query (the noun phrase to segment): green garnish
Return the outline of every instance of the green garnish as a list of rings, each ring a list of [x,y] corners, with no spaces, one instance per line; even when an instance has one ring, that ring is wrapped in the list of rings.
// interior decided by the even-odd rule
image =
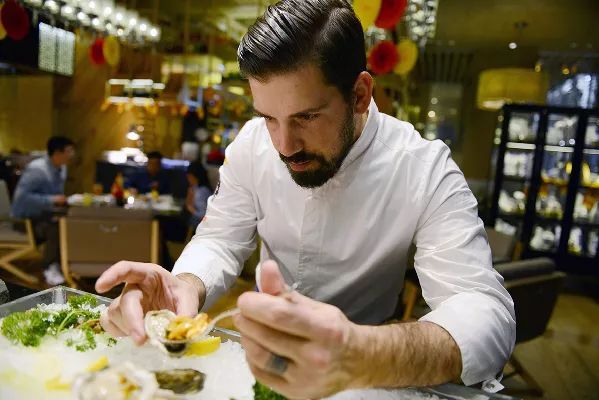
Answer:
[[[68,303],[72,308],[79,309],[86,305],[90,308],[94,308],[98,305],[97,300],[93,295],[87,294],[86,295],[76,296],[71,297],[68,299]]]
[[[85,327],[80,328],[84,335],[83,339],[77,340],[71,339],[67,339],[66,344],[70,347],[75,347],[76,351],[82,352],[96,348],[95,334],[91,328],[87,326],[83,326]]]
[[[27,311],[14,313],[8,316],[3,320],[1,330],[3,335],[15,343],[19,342],[26,346],[36,347],[40,345],[41,340],[46,334],[51,324],[48,318],[51,313],[41,310],[33,309]]]
[[[82,333],[82,338],[77,340],[71,338],[66,341],[67,346],[74,347],[78,351],[85,351],[96,347],[95,334],[103,332],[98,322],[101,313],[91,310],[98,305],[96,300],[91,294],[81,296],[75,296],[68,299],[68,307],[60,311],[48,311],[37,308],[11,314],[2,321],[1,333],[15,344],[20,343],[25,346],[32,347],[38,347],[45,336],[58,336],[61,332],[71,329],[79,329]]]
[[[287,400],[287,398],[270,389],[264,385],[258,382],[256,382],[253,388],[254,390],[254,400]]]

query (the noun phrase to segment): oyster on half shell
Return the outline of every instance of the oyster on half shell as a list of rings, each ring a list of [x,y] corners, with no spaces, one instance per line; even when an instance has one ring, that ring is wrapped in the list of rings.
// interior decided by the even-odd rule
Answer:
[[[77,400],[128,400],[183,399],[188,395],[202,390],[206,375],[193,369],[177,369],[151,372],[135,366],[131,363],[127,362],[116,366],[108,367],[99,371],[81,374],[74,381],[72,390]]]
[[[148,311],[144,319],[144,325],[146,333],[152,344],[160,348],[168,354],[174,356],[180,356],[184,354],[189,344],[204,337],[209,325],[208,315],[204,313],[200,313],[195,317],[177,316],[169,310]]]

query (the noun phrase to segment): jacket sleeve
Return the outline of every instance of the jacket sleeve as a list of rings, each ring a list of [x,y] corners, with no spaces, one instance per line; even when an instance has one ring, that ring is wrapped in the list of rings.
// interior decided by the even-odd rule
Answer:
[[[44,172],[34,168],[26,168],[20,179],[16,190],[12,207],[12,215],[16,218],[26,218],[35,215],[39,215],[46,211],[51,211],[53,206],[53,195],[43,193],[43,188],[47,183],[44,176]]]
[[[415,268],[421,284],[424,298],[432,311],[420,320],[438,324],[451,334],[461,352],[463,369],[461,377],[466,386],[494,378],[501,372],[513,349],[516,335],[515,313],[512,299],[504,287],[502,277],[493,269],[490,250],[482,221],[478,218],[477,203],[459,169],[450,157],[448,148],[439,142],[429,165],[428,179],[422,181],[420,191],[423,208],[418,224],[415,239],[417,250],[415,258]]]
[[[207,296],[204,306],[205,309],[215,302],[233,284],[243,268],[243,264],[256,247],[256,227],[257,223],[252,176],[252,133],[256,122],[251,121],[246,124],[237,137],[226,149],[226,159],[219,171],[220,181],[213,195],[209,198],[205,217],[198,227],[195,235],[186,247],[174,267],[173,274],[190,273],[200,278],[206,286]]]

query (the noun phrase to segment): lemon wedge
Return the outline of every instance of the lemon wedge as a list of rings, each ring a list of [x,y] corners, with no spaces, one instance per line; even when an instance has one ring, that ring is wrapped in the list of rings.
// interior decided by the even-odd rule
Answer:
[[[70,383],[64,382],[61,381],[61,379],[60,375],[46,381],[45,384],[45,388],[48,390],[67,391],[71,389],[71,387]]]
[[[91,372],[96,372],[101,370],[107,367],[109,362],[108,358],[106,356],[102,356],[97,360],[89,365],[86,369],[86,371]]]
[[[209,338],[196,342],[190,344],[185,354],[187,356],[202,356],[210,354],[216,351],[220,347],[221,341],[221,337],[209,337]]]

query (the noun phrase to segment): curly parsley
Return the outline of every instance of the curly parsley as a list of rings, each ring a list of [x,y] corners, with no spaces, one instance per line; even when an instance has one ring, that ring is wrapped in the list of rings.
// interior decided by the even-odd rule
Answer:
[[[79,309],[86,308],[95,308],[98,304],[97,300],[94,296],[90,294],[85,295],[77,296],[70,297],[67,301],[69,306],[75,309]]]
[[[44,310],[37,308],[11,314],[2,321],[1,333],[14,343],[30,347],[38,347],[45,336],[58,336],[61,332],[72,329],[77,329],[82,333],[66,340],[66,344],[70,347],[74,347],[78,352],[96,348],[95,334],[103,332],[98,322],[101,313],[92,310],[97,306],[97,300],[91,294],[81,296],[75,296],[68,299],[68,307],[59,311]],[[113,344],[109,339],[109,345]]]
[[[3,320],[1,330],[2,334],[14,343],[20,343],[26,346],[36,347],[40,345],[41,340],[47,333],[51,325],[49,318],[50,313],[42,310],[33,309],[27,311],[14,313],[8,316]]]

